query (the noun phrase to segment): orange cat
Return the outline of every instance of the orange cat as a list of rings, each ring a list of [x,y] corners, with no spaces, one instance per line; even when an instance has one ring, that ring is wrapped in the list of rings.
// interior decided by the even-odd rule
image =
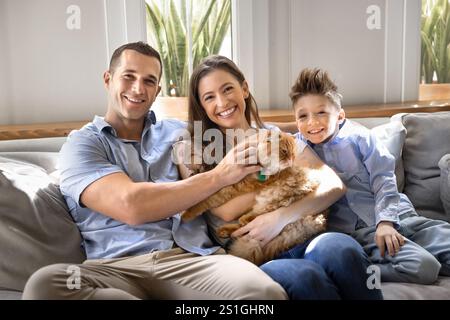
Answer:
[[[258,144],[258,162],[264,169],[264,174],[271,174],[265,179],[261,179],[261,175],[256,174],[248,176],[238,183],[224,188],[203,201],[183,212],[182,219],[186,221],[191,220],[209,209],[218,207],[239,195],[251,192],[256,192],[255,205],[238,219],[239,223],[224,224],[215,231],[220,237],[227,238],[234,231],[253,220],[256,216],[287,206],[314,191],[318,187],[318,182],[308,178],[306,170],[293,166],[296,153],[296,143],[294,137],[286,133],[278,132],[274,134],[269,132],[268,138]],[[307,240],[316,234],[324,231],[326,227],[326,211],[313,216],[307,216],[287,225],[278,235],[263,247],[260,246],[259,241],[242,237],[233,239],[227,249],[228,253],[244,258],[258,265],[274,258],[283,252]],[[278,142],[278,153],[274,154],[270,152],[272,143]]]

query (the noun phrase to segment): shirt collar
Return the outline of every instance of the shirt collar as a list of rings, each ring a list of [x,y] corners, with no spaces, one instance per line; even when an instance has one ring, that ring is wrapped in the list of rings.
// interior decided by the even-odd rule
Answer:
[[[117,137],[117,133],[115,129],[107,122],[103,119],[105,117],[95,116],[93,122],[94,126],[95,125],[99,132],[102,132],[103,130],[107,130],[115,136]],[[150,110],[146,117],[144,127],[143,134],[147,131],[148,131],[150,127],[156,123],[156,117],[155,113],[151,110]]]

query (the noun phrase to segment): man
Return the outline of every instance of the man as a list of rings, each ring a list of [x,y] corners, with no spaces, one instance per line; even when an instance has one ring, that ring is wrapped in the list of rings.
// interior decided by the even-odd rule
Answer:
[[[73,217],[83,237],[88,260],[78,266],[80,277],[79,286],[68,286],[68,264],[51,265],[38,270],[27,282],[23,295],[24,299],[217,299],[286,299],[286,294],[280,286],[256,266],[244,260],[225,254],[224,250],[213,245],[207,234],[207,229],[203,218],[196,219],[190,223],[181,223],[179,212],[195,204],[229,184],[233,184],[249,174],[258,171],[260,167],[236,164],[233,157],[243,155],[252,156],[253,145],[249,143],[239,145],[213,170],[178,182],[177,166],[171,161],[171,150],[178,130],[183,128],[184,123],[174,120],[158,122],[150,108],[161,88],[159,84],[162,71],[159,53],[146,44],[140,42],[122,45],[113,54],[108,71],[104,72],[104,82],[108,95],[108,107],[105,117],[95,117],[93,121],[70,135],[61,152],[60,166],[61,172],[61,189]],[[230,275],[230,270],[238,270]]]

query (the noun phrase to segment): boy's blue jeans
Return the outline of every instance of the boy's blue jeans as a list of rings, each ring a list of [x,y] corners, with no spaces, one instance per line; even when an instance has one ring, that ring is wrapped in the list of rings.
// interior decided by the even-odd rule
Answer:
[[[380,289],[369,289],[366,283],[369,275],[367,269],[371,263],[368,257],[358,242],[348,235],[341,233],[328,232],[320,235],[285,252],[275,259],[262,265],[261,269],[285,289],[291,300],[317,299],[355,299],[364,300],[383,299]]]

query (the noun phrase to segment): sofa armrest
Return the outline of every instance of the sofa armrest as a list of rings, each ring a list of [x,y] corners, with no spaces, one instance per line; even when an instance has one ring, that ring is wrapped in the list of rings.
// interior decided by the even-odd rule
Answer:
[[[440,169],[440,195],[443,206],[448,220],[450,220],[450,154],[445,154],[440,160],[438,164]]]

